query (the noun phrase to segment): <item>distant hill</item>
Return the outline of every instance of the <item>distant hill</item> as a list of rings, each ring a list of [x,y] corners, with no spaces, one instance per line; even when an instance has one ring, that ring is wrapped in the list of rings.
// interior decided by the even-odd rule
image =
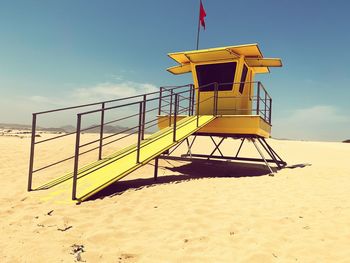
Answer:
[[[59,128],[63,130],[67,133],[75,132],[76,131],[76,127],[75,127],[71,125],[66,125]]]
[[[37,127],[37,131],[51,132],[54,133],[71,133],[76,131],[75,127],[71,125],[64,125],[66,126],[56,127],[51,127],[47,128],[43,127]],[[31,125],[16,124],[0,123],[0,129],[5,129],[26,130],[31,130]],[[106,125],[105,127],[104,125],[104,133],[116,133],[124,131],[130,128],[127,127],[119,126]],[[100,131],[100,127],[96,127],[85,131],[88,133],[99,133]],[[131,130],[126,133],[134,132]],[[97,126],[95,125],[91,125],[90,127]]]
[[[344,140],[343,143],[350,143],[350,139],[346,140]]]
[[[31,125],[15,124],[4,123],[0,123],[0,129],[10,129],[27,130],[31,130]]]

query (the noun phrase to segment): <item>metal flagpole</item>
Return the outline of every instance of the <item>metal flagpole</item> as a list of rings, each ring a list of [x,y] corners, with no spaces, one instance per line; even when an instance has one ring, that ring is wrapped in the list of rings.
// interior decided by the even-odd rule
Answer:
[[[200,26],[200,19],[201,11],[200,7],[201,3],[201,0],[199,2],[199,9],[198,24],[197,37],[197,41],[196,48],[198,51],[199,47],[199,42]]]

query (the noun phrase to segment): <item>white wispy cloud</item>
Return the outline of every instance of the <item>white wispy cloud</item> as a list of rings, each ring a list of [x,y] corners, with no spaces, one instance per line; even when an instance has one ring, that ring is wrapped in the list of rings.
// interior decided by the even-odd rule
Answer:
[[[35,95],[26,98],[26,101],[30,103],[40,105],[40,109],[45,108],[49,109],[53,107],[60,107],[73,106],[75,105],[102,101],[128,97],[158,91],[158,89],[155,85],[148,83],[141,83],[130,81],[122,81],[117,82],[106,82],[86,87],[79,87],[73,88],[69,91],[59,97],[51,97],[47,96]]]
[[[350,115],[340,111],[337,107],[330,105],[317,105],[307,108],[297,109],[274,120],[273,125],[273,136],[275,137],[296,139],[309,140],[342,140],[350,137]]]
[[[94,85],[82,87],[74,87],[74,84],[69,84],[70,88],[68,92],[60,91],[60,94],[54,94],[51,96],[44,96],[40,94],[34,94],[28,97],[25,97],[20,95],[10,98],[0,98],[0,122],[16,122],[29,124],[31,120],[31,113],[58,108],[108,100],[132,96],[157,91],[159,90],[155,85],[148,83],[142,83],[124,80],[121,75],[114,75],[109,79],[113,79],[111,81],[98,83]],[[21,107],[14,107],[14,102],[18,105]],[[8,113],[8,109],[11,109],[11,114]],[[61,124],[66,124],[63,119]]]
[[[35,96],[31,96],[28,98],[29,102],[37,103],[39,104],[43,104],[47,106],[61,106],[65,104],[64,100],[58,98],[54,98],[43,96],[33,95]]]
[[[102,83],[89,87],[84,87],[75,89],[68,95],[74,100],[83,101],[83,100],[87,102],[94,101],[109,100],[117,98],[128,97],[136,95],[146,93],[158,91],[157,87],[152,84],[146,83],[140,83],[129,81],[123,81],[125,82],[114,83],[108,82]]]

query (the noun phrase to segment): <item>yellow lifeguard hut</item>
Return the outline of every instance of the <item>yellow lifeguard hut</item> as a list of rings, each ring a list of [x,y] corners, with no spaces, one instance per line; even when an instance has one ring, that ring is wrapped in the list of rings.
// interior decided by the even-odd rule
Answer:
[[[279,168],[286,164],[267,143],[264,139],[270,137],[272,124],[271,120],[272,104],[272,99],[261,82],[255,80],[255,74],[270,73],[269,67],[282,67],[281,58],[264,58],[257,44],[245,44],[247,45],[230,46],[182,52],[168,53],[169,57],[176,61],[179,65],[166,69],[171,73],[177,75],[187,73],[192,73],[195,95],[195,114],[200,116],[213,114],[216,118],[197,131],[193,136],[217,136],[222,138],[218,145],[213,139],[217,150],[224,139],[230,137],[243,139],[235,157],[207,155],[199,154],[190,154],[191,158],[196,157],[234,159],[246,161],[258,161],[253,158],[241,158],[237,156],[245,139],[253,142],[266,164],[272,173],[272,169],[267,162],[275,162]],[[263,147],[272,158],[266,160],[254,141],[259,141]],[[169,118],[172,114],[159,116],[159,128],[165,128],[167,124],[163,118]],[[177,119],[185,118],[185,116],[176,116]],[[188,154],[181,157],[189,157]]]
[[[269,67],[282,67],[281,59],[277,58],[264,58],[257,44],[249,44],[247,45],[232,46],[183,52],[170,53],[169,57],[175,60],[180,65],[166,69],[171,73],[176,74],[192,73],[196,94],[196,100],[202,100],[197,110],[199,115],[209,115],[216,114],[218,117],[200,130],[199,133],[208,134],[224,134],[228,135],[251,134],[269,138],[271,130],[271,110],[272,100],[260,82],[254,82],[255,74],[269,73]],[[258,98],[254,97],[255,89],[260,93]],[[216,98],[217,104],[214,103]]]

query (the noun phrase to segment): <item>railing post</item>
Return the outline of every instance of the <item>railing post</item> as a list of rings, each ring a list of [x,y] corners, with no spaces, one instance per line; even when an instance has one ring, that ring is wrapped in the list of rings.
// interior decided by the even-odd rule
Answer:
[[[76,138],[75,150],[74,161],[73,179],[72,196],[72,200],[76,200],[77,199],[76,195],[77,185],[78,172],[79,164],[79,158],[80,142],[81,124],[81,116],[83,115],[77,114],[77,119]]]
[[[142,134],[141,139],[144,140],[145,127],[145,123],[146,107],[146,96],[148,95],[144,95],[143,98],[143,107],[142,122]]]
[[[154,179],[156,182],[158,175],[158,163],[159,159],[158,155],[155,159],[154,174]]]
[[[142,131],[142,127],[141,129],[142,123],[142,117],[143,103],[145,102],[141,101],[139,104],[139,120],[138,133],[137,150],[136,162],[139,163],[140,161],[140,148],[142,133],[141,135]]]
[[[271,126],[272,121],[271,117],[272,119],[272,99],[270,96],[269,103],[270,101],[269,106],[269,123]]]
[[[192,96],[192,88],[190,84],[189,89],[190,87],[189,92],[189,99],[188,112],[189,117],[191,114],[191,110]]]
[[[33,172],[34,160],[35,142],[36,124],[36,120],[37,116],[34,112],[32,119],[32,125],[31,142],[30,155],[29,168],[28,181],[28,185],[27,190],[30,191],[32,190],[32,180]]]
[[[195,97],[195,89],[193,84],[191,84],[192,101],[191,104],[191,115],[195,114],[194,113],[194,109]]]
[[[263,108],[265,108],[264,113],[264,118],[266,122],[267,120],[267,94],[265,88],[264,91],[264,103],[265,107]]]
[[[163,87],[160,87],[159,100],[159,101],[158,115],[161,115],[162,101],[162,99]]]
[[[99,150],[99,155],[98,160],[101,160],[102,158],[102,153],[103,141],[104,125],[104,116],[105,102],[102,103],[101,112],[101,118],[100,129],[100,133]]]
[[[216,83],[218,82],[214,83],[214,102],[213,115],[215,116],[217,115],[217,111],[218,95],[218,83]]]
[[[175,143],[176,139],[176,132],[177,124],[176,126],[177,122],[178,104],[179,95],[177,94],[175,94],[175,98],[174,113],[173,129],[173,140]]]
[[[169,111],[169,128],[171,125],[171,120],[172,110],[173,96],[173,90],[171,90],[170,93],[170,104],[169,108],[170,106]]]
[[[197,113],[196,111],[197,119],[197,127],[199,127],[199,117],[200,103],[200,87],[198,87],[198,91],[197,104]]]
[[[259,112],[260,97],[260,81],[258,82],[257,93],[257,105],[256,114],[259,115],[261,114],[259,114],[260,110]]]

